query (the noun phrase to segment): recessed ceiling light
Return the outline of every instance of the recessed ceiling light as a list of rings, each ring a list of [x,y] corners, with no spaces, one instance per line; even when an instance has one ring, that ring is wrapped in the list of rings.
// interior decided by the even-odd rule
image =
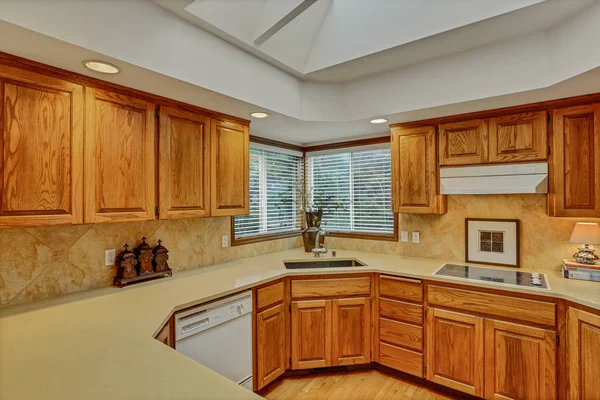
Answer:
[[[379,119],[374,119],[370,121],[370,123],[375,124],[380,124],[388,122],[388,120],[383,118],[377,118]]]
[[[264,112],[254,112],[250,113],[250,115],[255,118],[262,119],[269,117],[269,114]]]
[[[81,63],[86,67],[94,71],[106,74],[116,74],[120,72],[119,67],[109,63],[103,61],[95,60],[86,60]]]

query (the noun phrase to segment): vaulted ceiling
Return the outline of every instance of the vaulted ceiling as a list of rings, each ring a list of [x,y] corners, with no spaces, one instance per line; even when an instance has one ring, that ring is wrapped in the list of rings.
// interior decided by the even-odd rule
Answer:
[[[0,50],[88,75],[94,75],[79,64],[85,58],[101,58],[122,66],[122,74],[104,79],[246,118],[251,111],[268,111],[271,118],[252,121],[251,133],[301,144],[340,139],[387,132],[387,126],[369,124],[370,118],[385,117],[392,123],[600,91],[600,52],[596,51],[600,34],[600,0],[222,0],[0,0]]]

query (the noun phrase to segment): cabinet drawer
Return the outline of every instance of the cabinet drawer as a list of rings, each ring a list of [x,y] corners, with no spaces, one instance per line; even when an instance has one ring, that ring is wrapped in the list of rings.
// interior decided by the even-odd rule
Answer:
[[[369,276],[365,277],[326,279],[292,280],[291,285],[292,298],[313,298],[339,296],[370,295],[371,280]]]
[[[386,342],[420,351],[423,349],[423,328],[418,326],[403,323],[383,318],[380,318],[380,340]]]
[[[283,301],[284,289],[283,281],[275,284],[265,287],[258,289],[256,293],[257,297],[257,308],[260,309]]]
[[[423,306],[405,302],[381,298],[379,304],[379,312],[381,317],[402,321],[419,325],[422,325],[423,319]]]
[[[380,278],[380,295],[405,300],[419,302],[423,302],[423,285],[419,280],[415,280],[381,275]]]
[[[405,349],[384,343],[380,343],[380,358],[379,363],[383,365],[394,369],[400,371],[421,377],[423,377],[423,356],[421,353]]]
[[[555,326],[555,304],[541,301],[506,296],[488,293],[477,292],[453,288],[430,285],[428,288],[428,303],[431,305],[437,305],[502,318],[508,318],[512,320],[518,320],[523,322],[551,326]]]

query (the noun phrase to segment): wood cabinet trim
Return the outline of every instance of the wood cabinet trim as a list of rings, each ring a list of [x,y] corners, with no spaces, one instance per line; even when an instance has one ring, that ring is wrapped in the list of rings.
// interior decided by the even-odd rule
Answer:
[[[392,207],[394,212],[408,213],[443,214],[447,212],[447,195],[440,195],[439,188],[438,146],[435,126],[422,126],[424,127],[408,128],[392,127],[391,134],[392,180]],[[403,143],[407,140],[411,141],[404,147]],[[404,201],[405,195],[409,198]]]
[[[483,316],[506,319],[544,326],[549,326],[554,327],[556,323],[556,304],[553,302],[546,302],[519,297],[495,294],[487,292],[483,292],[453,288],[435,285],[428,285],[428,304],[438,307],[454,309],[478,314]]]
[[[159,219],[206,217],[210,215],[210,152],[211,120],[209,116],[197,114],[171,107],[160,107],[159,114],[158,149],[158,183],[159,205]],[[178,175],[179,185],[182,185],[193,179],[201,179],[200,187],[195,189],[194,194],[199,190],[201,199],[200,204],[189,205],[182,207],[173,206],[172,202],[174,195],[171,190],[174,183],[171,179],[172,175],[171,169],[178,163],[182,162],[181,157],[172,157],[172,148],[174,137],[171,123],[174,118],[193,124],[198,124],[201,128],[199,140],[203,149],[186,148],[186,150],[200,159],[195,162],[201,166],[200,177]]]
[[[483,371],[484,365],[484,318],[454,312],[431,308],[428,313],[427,326],[427,379],[432,381],[475,396],[483,397],[484,393],[484,375]],[[435,333],[435,322],[436,318],[440,318],[474,327],[473,328],[473,346],[469,349],[472,353],[472,360],[473,364],[470,368],[472,382],[463,382],[455,379],[449,376],[443,376],[436,373],[436,349],[435,342],[436,338]],[[447,354],[443,354],[442,357],[447,357]]]
[[[86,126],[85,149],[85,179],[86,183],[85,194],[85,223],[92,223],[132,221],[154,220],[155,216],[155,132],[155,105],[146,101],[116,93],[111,93],[101,89],[86,88]],[[142,122],[144,128],[143,159],[141,163],[143,167],[143,177],[142,188],[144,196],[144,200],[141,208],[103,210],[97,205],[100,194],[98,187],[97,167],[99,142],[96,136],[96,100],[100,100],[115,104],[124,109],[136,110],[145,114],[145,118]],[[132,177],[123,177],[129,179]]]
[[[25,70],[9,65],[0,64],[0,96],[2,103],[0,110],[0,119],[2,123],[0,135],[0,146],[3,150],[0,165],[2,203],[0,219],[0,228],[11,227],[25,227],[80,224],[84,222],[83,204],[84,142],[84,94],[82,86],[74,83]],[[33,209],[24,209],[32,206],[30,197],[26,197],[27,206],[19,200],[17,209],[9,209],[8,188],[9,182],[13,182],[10,189],[15,192],[18,181],[11,179],[7,181],[8,174],[19,173],[23,168],[31,172],[26,163],[29,157],[20,159],[16,156],[18,151],[31,153],[36,150],[32,144],[24,150],[19,148],[12,150],[7,149],[5,141],[12,132],[5,131],[11,126],[5,111],[6,85],[11,85],[17,90],[22,87],[30,92],[35,91],[54,95],[57,100],[62,100],[68,93],[66,116],[69,122],[65,128],[69,131],[54,131],[53,137],[60,143],[55,143],[59,150],[65,150],[62,138],[68,142],[68,155],[60,153],[57,157],[69,157],[69,163],[62,166],[67,170],[59,173],[60,177],[52,176],[53,171],[46,171],[56,187],[39,188],[40,182],[20,182],[19,186],[34,184],[37,189],[29,188],[43,194],[44,207],[39,207],[39,203],[35,204]],[[19,128],[15,135],[23,134]],[[64,121],[65,115],[57,117]],[[45,148],[40,155],[50,150]],[[13,99],[15,109],[17,100]],[[44,104],[51,102],[48,98]],[[49,209],[50,204],[55,209]],[[68,138],[63,137],[66,132]],[[42,159],[48,156],[42,155]]]
[[[486,379],[485,390],[487,399],[504,398],[536,398],[552,400],[557,396],[556,378],[557,374],[556,365],[556,331],[538,328],[496,320],[485,319],[485,375]],[[523,385],[508,385],[509,387],[499,388],[498,385],[507,384],[503,381],[499,381],[506,371],[497,369],[504,367],[510,371],[511,365],[502,366],[502,362],[513,363],[513,368],[517,368],[516,363],[523,367],[522,378],[527,384]],[[507,344],[510,348],[501,348],[497,342],[497,331],[505,333],[505,337],[511,341]],[[529,345],[536,344],[538,352],[529,352],[513,343],[518,339]],[[510,354],[505,353],[510,350],[514,352]],[[514,354],[518,350],[521,354]],[[527,394],[518,392],[527,391]],[[513,389],[513,393],[508,392]]]

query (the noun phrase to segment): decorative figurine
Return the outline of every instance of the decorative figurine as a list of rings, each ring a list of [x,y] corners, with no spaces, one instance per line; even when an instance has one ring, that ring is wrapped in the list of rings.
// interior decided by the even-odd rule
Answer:
[[[146,242],[146,236],[142,237],[142,242],[135,250],[135,254],[137,258],[138,262],[138,267],[139,275],[142,276],[154,272],[153,269],[152,262],[154,258],[153,252],[150,246]]]
[[[138,275],[135,267],[137,263],[134,253],[128,250],[128,244],[124,244],[124,250],[117,255],[116,259],[115,264],[118,268],[117,273],[115,280],[120,279],[124,279],[136,277]]]
[[[171,272],[168,262],[169,257],[168,255],[168,251],[165,247],[161,245],[162,240],[158,240],[158,244],[152,251],[154,254],[154,262],[153,260],[154,267],[155,272]]]

